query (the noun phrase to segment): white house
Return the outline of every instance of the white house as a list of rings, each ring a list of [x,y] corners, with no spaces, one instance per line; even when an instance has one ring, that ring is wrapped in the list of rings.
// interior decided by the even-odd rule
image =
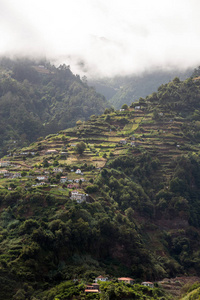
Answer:
[[[135,110],[140,110],[141,108],[141,106],[135,106]]]
[[[142,282],[141,284],[145,286],[147,286],[153,288],[154,286],[155,285],[151,282]]]
[[[97,283],[99,281],[103,282],[108,281],[108,277],[105,277],[101,275],[99,276],[96,278],[95,277],[95,281],[94,279],[95,283]]]
[[[79,169],[78,169],[74,172],[77,174],[81,174],[81,170]]]
[[[67,177],[65,176],[61,176],[60,181],[60,183],[65,183],[67,181]]]
[[[45,176],[42,175],[40,176],[35,177],[38,179],[36,180],[42,181],[40,180],[45,180],[49,179]]]
[[[74,179],[75,184],[76,183],[79,183],[80,179]]]
[[[19,154],[24,155],[29,155],[29,152],[22,152]]]

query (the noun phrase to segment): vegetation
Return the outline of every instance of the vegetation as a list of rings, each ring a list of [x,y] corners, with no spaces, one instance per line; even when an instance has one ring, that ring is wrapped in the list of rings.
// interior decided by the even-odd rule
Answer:
[[[45,60],[37,62],[24,59],[13,61],[5,58],[1,58],[0,63],[0,70],[1,72],[0,81],[0,157],[11,149],[21,146],[28,145],[28,143],[35,141],[38,137],[47,135],[51,133],[55,133],[59,130],[74,126],[78,120],[86,120],[93,114],[102,113],[107,105],[105,98],[99,94],[97,94],[93,88],[89,88],[87,84],[81,80],[79,76],[72,73],[69,66],[61,65],[57,68]]]
[[[199,109],[200,81],[196,78],[190,78],[183,82],[176,78],[171,82],[162,86],[154,93],[122,110],[106,109],[101,116],[92,115],[88,121],[76,119],[76,127],[66,129],[39,139],[24,148],[11,150],[9,156],[5,156],[1,162],[0,179],[0,278],[3,283],[0,292],[1,299],[131,299],[168,299],[159,284],[152,289],[136,284],[132,286],[120,283],[116,279],[120,277],[133,277],[137,283],[147,280],[156,281],[161,279],[184,275],[193,275],[200,276],[200,261],[199,254],[200,232],[199,214],[200,210],[200,196]],[[109,275],[109,282],[99,284],[101,293],[85,294],[86,285],[92,283],[99,274]],[[187,293],[199,293],[198,286]]]

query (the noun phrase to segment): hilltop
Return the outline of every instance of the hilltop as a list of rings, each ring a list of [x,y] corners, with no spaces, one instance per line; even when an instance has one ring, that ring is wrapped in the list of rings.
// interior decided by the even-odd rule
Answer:
[[[11,60],[6,58],[1,58],[0,61],[0,151],[0,157],[16,147],[28,145],[39,137],[44,136],[75,125],[78,120],[87,120],[91,115],[96,114],[103,113],[104,109],[109,106],[104,97],[99,94],[92,88],[87,85],[86,81],[82,80],[79,75],[74,75],[70,69],[70,66],[62,65],[56,67],[45,60],[37,61],[22,59]]]
[[[200,225],[199,221],[200,197],[200,160],[199,156],[200,128],[200,78],[189,78],[185,82],[176,78],[171,82],[159,87],[158,92],[150,95],[129,106],[125,105],[119,110],[108,108],[99,116],[91,116],[88,121],[78,121],[76,127],[61,130],[55,134],[51,134],[19,150],[13,150],[1,161],[0,196],[0,230],[1,237],[0,252],[0,277],[4,282],[0,297],[7,299],[20,290],[26,295],[26,288],[20,282],[25,282],[40,299],[42,291],[49,291],[48,298],[41,299],[54,299],[59,289],[54,288],[59,284],[74,278],[89,282],[100,274],[107,274],[112,278],[130,276],[138,281],[145,280],[155,281],[163,278],[184,275],[192,275],[199,276],[199,259]]]

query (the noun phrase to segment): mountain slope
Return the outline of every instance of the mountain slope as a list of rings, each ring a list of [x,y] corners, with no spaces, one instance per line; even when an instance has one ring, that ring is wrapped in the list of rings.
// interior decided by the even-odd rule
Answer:
[[[69,66],[63,65],[57,68],[45,61],[37,62],[26,60],[13,61],[1,58],[0,67],[1,72],[0,81],[0,155],[5,154],[8,150],[20,145],[21,146],[36,140],[38,137],[57,132],[59,130],[74,126],[79,119],[84,120],[88,119],[90,115],[102,113],[108,104],[103,96],[97,94],[93,88],[89,88],[86,83],[83,83],[78,75],[75,76],[70,70]]]
[[[153,280],[180,275],[199,275],[200,261],[199,257],[200,227],[199,219],[200,203],[200,163],[199,152],[200,80],[190,78],[183,82],[176,78],[171,82],[161,86],[157,92],[120,111],[108,109],[99,117],[91,116],[89,121],[79,122],[76,127],[60,131],[17,151],[13,150],[1,163],[0,194],[0,230],[1,238],[0,249],[1,277],[4,282],[0,297],[7,299],[22,289],[26,293],[26,288],[20,282],[24,282],[35,291],[35,296],[42,291],[47,291],[68,279],[79,278],[86,282],[91,281],[100,274],[108,274],[111,278],[130,276],[137,280]]]

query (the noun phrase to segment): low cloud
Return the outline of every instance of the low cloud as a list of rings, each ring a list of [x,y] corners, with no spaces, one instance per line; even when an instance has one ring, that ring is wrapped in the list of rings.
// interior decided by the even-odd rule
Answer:
[[[168,70],[174,68],[185,69],[189,67],[197,67],[200,63],[200,20],[199,16],[200,4],[198,0],[150,0],[117,0],[113,1],[101,0],[59,0],[55,1],[39,0],[2,0],[0,6],[0,36],[1,40],[0,49],[1,55],[45,57],[59,63],[65,63],[71,66],[72,71],[90,76],[108,76],[138,74],[151,69],[163,68]]]

